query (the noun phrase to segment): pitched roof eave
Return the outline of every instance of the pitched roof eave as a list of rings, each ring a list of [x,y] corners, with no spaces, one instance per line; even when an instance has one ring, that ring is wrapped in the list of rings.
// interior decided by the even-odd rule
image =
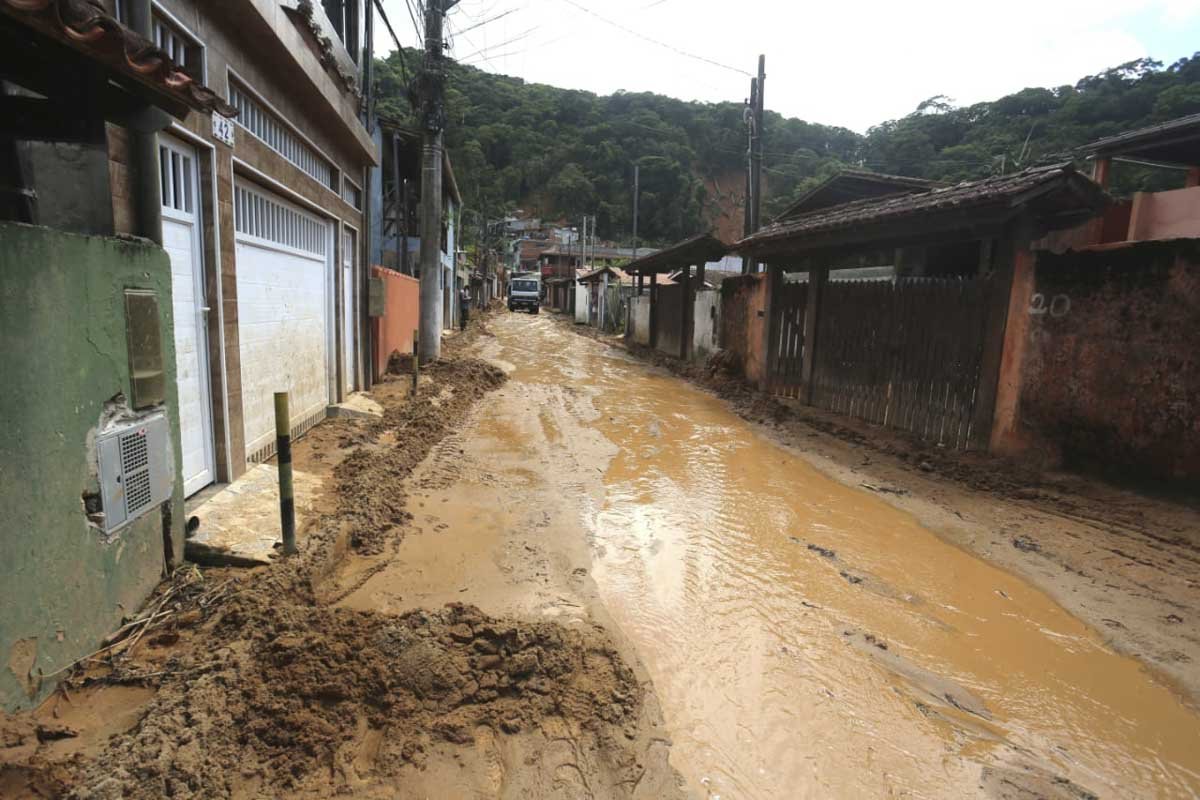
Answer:
[[[94,0],[0,0],[0,13],[111,69],[115,76],[151,92],[155,104],[182,120],[190,110],[232,117],[238,113],[225,99],[193,78],[171,59],[167,53],[152,42],[122,24]]]

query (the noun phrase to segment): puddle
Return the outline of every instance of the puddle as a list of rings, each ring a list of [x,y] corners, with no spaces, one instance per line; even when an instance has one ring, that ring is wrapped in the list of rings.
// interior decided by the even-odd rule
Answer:
[[[947,797],[996,796],[997,786],[1021,784],[1035,796],[1116,796],[1195,797],[1200,791],[1200,719],[1137,662],[1106,649],[1100,636],[1025,582],[945,542],[868,491],[844,487],[751,430],[719,401],[614,351],[564,332],[549,320],[503,317],[492,323],[495,355],[515,365],[512,380],[529,391],[528,421],[485,417],[476,433],[501,448],[518,447],[517,463],[495,469],[530,470],[578,515],[593,550],[592,575],[608,612],[637,651],[652,678],[673,739],[671,761],[701,796],[730,798]],[[604,491],[598,503],[574,497],[563,476],[547,481],[548,463],[521,463],[522,440],[535,435],[575,459],[576,469],[603,471]],[[590,454],[539,405],[549,388],[565,396],[587,395],[596,413],[577,421],[615,445],[616,456]],[[486,548],[490,535],[480,531],[467,540]],[[472,508],[455,513],[470,528]]]

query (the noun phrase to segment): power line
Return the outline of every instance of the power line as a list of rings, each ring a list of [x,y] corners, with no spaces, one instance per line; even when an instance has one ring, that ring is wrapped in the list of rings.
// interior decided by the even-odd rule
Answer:
[[[406,7],[408,11],[413,27],[419,41],[423,42],[424,36],[423,31],[417,20],[417,16],[414,11],[412,0],[405,0]],[[420,6],[420,0],[416,0],[420,13],[421,18],[424,18],[424,10]]]
[[[514,8],[505,11],[490,18],[477,23],[461,30],[457,31],[456,35],[461,35],[508,16],[520,10],[521,9]]]
[[[375,6],[379,13],[395,45],[400,61],[403,78],[406,86],[410,83],[408,72],[402,45],[391,24],[387,16],[383,6],[382,0],[375,0]]]
[[[575,8],[596,18],[607,24],[638,38],[683,56],[749,77],[754,77],[751,73],[708,58],[685,51],[667,43],[653,38],[601,15],[573,0],[562,0]]]
[[[497,48],[509,45],[527,37],[538,30],[538,26],[535,26],[506,41],[493,45],[487,46],[459,59],[460,62],[486,53]]]

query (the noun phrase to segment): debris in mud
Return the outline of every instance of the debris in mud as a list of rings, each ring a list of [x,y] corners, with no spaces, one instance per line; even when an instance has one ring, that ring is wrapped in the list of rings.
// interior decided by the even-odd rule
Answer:
[[[837,558],[836,551],[811,543],[806,546],[809,550],[817,553],[823,557],[832,560]],[[844,572],[841,575],[846,576]]]
[[[1039,543],[1027,536],[1021,535],[1012,540],[1013,547],[1024,552],[1040,552],[1041,548]]]
[[[862,584],[866,578],[863,577],[844,570],[839,572],[840,575],[852,585]]]
[[[864,482],[861,482],[860,486],[876,493],[891,494],[898,496],[904,496],[910,494],[909,490],[885,486],[879,486]]]
[[[74,797],[231,797],[246,780],[268,794],[324,787],[337,791],[356,757],[363,730],[381,732],[382,745],[370,770],[390,775],[409,762],[421,763],[422,755],[440,741],[462,744],[473,741],[475,727],[484,725],[510,733],[536,727],[551,716],[596,734],[605,726],[621,727],[636,717],[643,697],[640,685],[599,628],[568,629],[553,623],[529,623],[488,617],[475,608],[454,603],[439,611],[414,611],[399,617],[340,609],[269,603],[258,591],[236,597],[213,631],[224,644],[212,651],[183,656],[178,679],[166,681],[138,726],[111,739],[104,753],[80,773]]]

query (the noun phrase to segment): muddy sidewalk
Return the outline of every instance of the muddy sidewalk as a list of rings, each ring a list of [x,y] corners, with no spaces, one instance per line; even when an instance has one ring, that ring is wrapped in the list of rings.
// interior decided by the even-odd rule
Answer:
[[[381,420],[333,418],[296,444],[296,465],[325,479],[316,518],[301,533],[301,555],[250,571],[183,568],[148,603],[154,619],[135,640],[85,663],[37,712],[4,719],[0,732],[0,797],[110,798],[427,797],[576,797],[581,786],[591,798],[671,797],[679,783],[662,757],[646,756],[661,740],[653,697],[604,629],[593,619],[558,620],[493,613],[448,596],[446,604],[348,607],[338,603],[395,559],[405,541],[422,535],[413,522],[409,480],[429,454],[455,438],[477,406],[506,382],[502,370],[469,355],[487,332],[487,315],[447,343],[443,360],[422,370],[421,386],[413,396],[407,374],[382,382],[372,394],[385,410]]]

